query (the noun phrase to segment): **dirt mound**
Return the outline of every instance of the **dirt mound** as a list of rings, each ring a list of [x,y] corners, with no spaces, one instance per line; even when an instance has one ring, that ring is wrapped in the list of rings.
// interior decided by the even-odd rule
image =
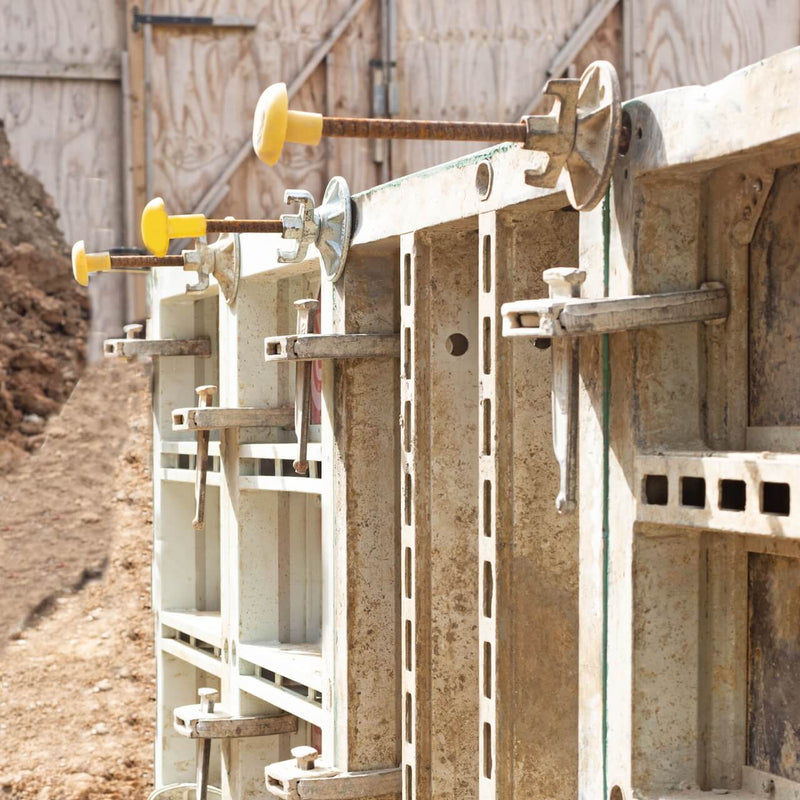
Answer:
[[[46,419],[58,411],[76,384],[84,366],[84,355],[89,324],[89,301],[87,291],[76,284],[72,277],[68,249],[58,225],[58,212],[41,183],[21,170],[11,156],[9,144],[0,120],[0,295],[3,299],[0,309],[0,473],[22,450],[33,451],[41,442]]]
[[[0,796],[21,800],[117,800],[146,797],[151,790],[155,688],[150,581],[152,502],[150,467],[151,430],[147,371],[142,365],[107,360],[89,368],[60,415],[48,422],[43,447],[29,458],[20,460],[14,473],[0,478],[0,590],[3,630],[0,669]],[[14,628],[13,640],[6,639],[9,628]]]

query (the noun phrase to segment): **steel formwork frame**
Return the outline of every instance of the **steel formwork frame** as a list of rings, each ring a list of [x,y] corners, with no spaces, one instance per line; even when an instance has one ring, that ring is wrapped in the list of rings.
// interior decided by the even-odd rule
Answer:
[[[581,215],[568,208],[562,185],[542,190],[525,185],[524,171],[540,164],[541,155],[504,144],[353,196],[354,228],[347,266],[335,285],[321,277],[317,260],[279,264],[277,235],[242,234],[240,296],[228,307],[215,289],[185,297],[180,272],[155,271],[150,338],[211,338],[211,358],[160,358],[155,377],[154,607],[157,613],[158,693],[157,785],[192,778],[192,749],[171,730],[171,709],[192,702],[199,685],[219,686],[226,709],[236,714],[292,714],[300,720],[297,733],[223,743],[211,774],[227,798],[267,797],[263,771],[297,744],[316,744],[323,762],[345,772],[397,771],[390,798],[570,798],[693,797],[700,789],[719,788],[750,797],[763,772],[747,762],[748,552],[795,558],[797,503],[776,514],[763,486],[785,482],[796,497],[797,456],[755,452],[798,448],[795,429],[751,424],[747,397],[751,243],[776,170],[800,162],[800,108],[791,87],[800,51],[790,51],[709,86],[676,90],[628,102],[632,137],[603,206]],[[722,325],[697,323],[581,337],[579,513],[562,517],[554,510],[560,474],[551,446],[551,352],[502,333],[502,304],[547,296],[546,268],[579,266],[587,272],[582,297],[613,298],[696,289],[706,280],[726,285],[731,307]],[[202,535],[190,530],[195,442],[169,425],[172,408],[191,405],[196,384],[219,383],[221,407],[291,405],[294,367],[263,362],[263,338],[294,331],[292,301],[320,294],[322,334],[397,334],[400,359],[324,360],[321,421],[309,444],[310,477],[288,474],[296,446],[293,430],[229,428],[211,441],[207,527]],[[794,782],[774,775],[780,799],[796,790]],[[736,509],[740,491],[762,500]],[[713,675],[733,676],[718,687]]]

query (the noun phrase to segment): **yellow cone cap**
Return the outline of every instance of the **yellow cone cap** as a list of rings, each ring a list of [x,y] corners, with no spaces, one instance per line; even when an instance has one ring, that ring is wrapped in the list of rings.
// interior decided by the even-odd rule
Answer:
[[[166,211],[164,200],[160,197],[156,197],[145,206],[141,219],[141,234],[145,245],[155,256],[162,257],[167,254],[170,240],[176,238],[196,238],[206,235],[206,220],[203,214],[179,215],[169,216]]]
[[[110,270],[111,266],[109,252],[93,253],[87,254],[85,248],[85,242],[81,239],[73,245],[71,258],[74,278],[81,286],[88,286],[88,277],[90,273]]]
[[[288,111],[288,90],[283,82],[268,87],[260,97],[255,110],[252,137],[254,151],[260,160],[271,166],[279,160],[284,143],[288,142],[311,145],[317,145],[321,139],[323,118],[321,114],[310,112]]]

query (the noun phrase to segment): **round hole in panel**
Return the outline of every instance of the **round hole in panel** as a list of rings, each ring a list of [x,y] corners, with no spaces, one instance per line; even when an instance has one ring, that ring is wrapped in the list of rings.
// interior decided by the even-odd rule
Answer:
[[[490,195],[493,183],[493,168],[491,164],[488,160],[483,160],[477,165],[475,181],[476,190],[481,200],[486,200]]]
[[[460,333],[454,333],[449,336],[446,341],[446,348],[448,353],[453,356],[458,357],[463,355],[468,351],[469,343],[467,337]]]

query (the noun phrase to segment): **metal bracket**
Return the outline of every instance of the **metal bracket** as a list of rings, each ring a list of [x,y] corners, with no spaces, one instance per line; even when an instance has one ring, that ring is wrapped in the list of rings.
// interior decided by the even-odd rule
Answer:
[[[589,65],[580,79],[551,79],[546,85],[543,93],[556,99],[549,115],[526,116],[521,119],[527,126],[526,148],[548,153],[548,159],[544,167],[525,170],[525,181],[530,185],[546,188],[554,188],[563,169],[566,174],[566,191],[571,205],[577,210],[588,210],[594,207],[606,191],[619,146],[622,119],[619,82],[616,71],[608,61],[596,61]]]
[[[265,361],[270,362],[309,361],[330,359],[379,358],[400,358],[400,334],[309,334],[307,335],[291,335],[266,337],[264,341],[265,349]]]
[[[203,338],[184,340],[180,339],[168,339],[158,340],[138,338],[138,334],[144,330],[144,326],[140,324],[130,324],[123,327],[126,338],[104,340],[103,351],[105,357],[117,357],[126,358],[130,360],[139,357],[174,356],[190,356],[209,357],[211,353],[211,343],[209,338]]]
[[[586,273],[580,269],[559,268],[546,270],[542,275],[550,288],[550,299],[510,302],[502,305],[503,335],[507,337],[526,337],[538,340],[549,340],[552,346],[552,381],[551,385],[553,446],[560,468],[560,487],[555,506],[560,513],[569,513],[575,510],[577,499],[577,452],[579,369],[577,337],[691,322],[712,322],[724,320],[728,316],[729,304],[727,288],[721,283],[705,283],[697,290],[596,300],[579,298],[580,288]]]
[[[279,263],[295,263],[304,260],[309,246],[314,244],[318,251],[324,275],[333,282],[337,281],[345,267],[351,237],[352,221],[351,201],[349,188],[344,178],[336,176],[327,185],[321,206],[317,209],[311,193],[304,190],[285,190],[284,201],[288,204],[295,203],[299,204],[299,213],[280,216],[284,229],[283,238],[297,242],[292,249],[278,249],[278,259]]]
[[[142,25],[165,26],[196,27],[235,28],[256,28],[256,20],[232,16],[195,16],[147,14],[141,13],[138,6],[132,6],[132,32],[138,32]]]
[[[239,427],[292,427],[294,419],[294,410],[290,405],[276,408],[236,408],[202,407],[174,409],[172,413],[173,431],[188,431],[215,430]]]
[[[212,274],[229,306],[235,301],[238,290],[241,260],[240,236],[234,233],[222,233],[214,243],[208,246],[205,237],[197,238],[195,250],[183,250],[184,270],[198,272],[198,280],[193,284],[188,284],[186,288],[187,293],[202,292],[209,288],[209,278]]]
[[[185,737],[192,739],[225,739],[255,737],[298,732],[298,721],[296,717],[287,713],[269,716],[234,716],[217,704],[211,711],[204,711],[200,703],[176,708],[173,713],[173,722],[175,731]]]
[[[265,768],[266,785],[269,792],[282,800],[354,800],[401,793],[401,768],[394,768],[370,771],[342,772],[332,767],[316,766],[315,761],[319,754],[314,748],[305,746],[292,749],[293,759],[272,764]]]

